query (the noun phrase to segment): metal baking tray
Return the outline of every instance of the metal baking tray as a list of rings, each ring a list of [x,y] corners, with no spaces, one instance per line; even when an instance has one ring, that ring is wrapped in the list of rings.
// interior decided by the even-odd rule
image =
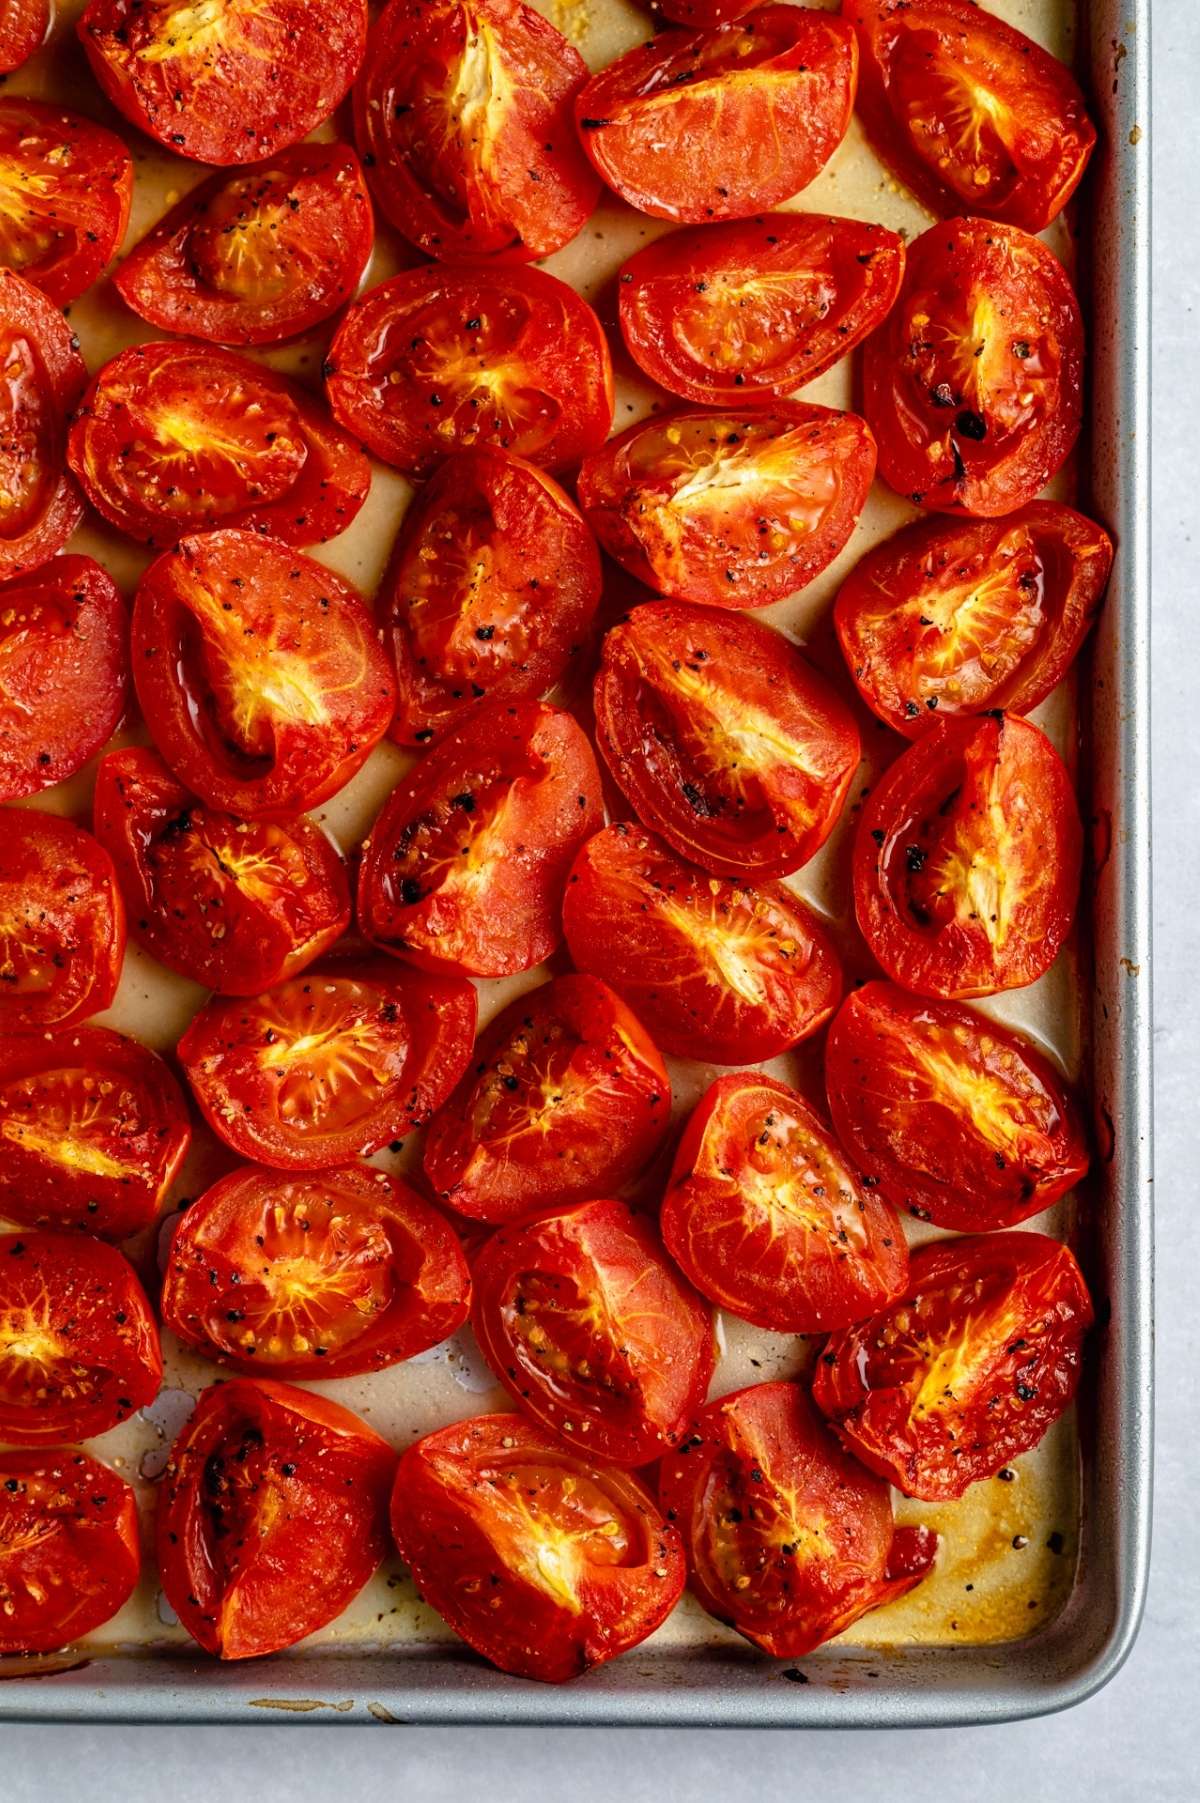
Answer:
[[[417,1602],[401,1569],[387,1566],[348,1613],[291,1654],[227,1668],[198,1654],[163,1607],[150,1566],[138,1597],[87,1644],[43,1661],[0,1660],[0,1720],[705,1725],[775,1727],[941,1725],[1014,1719],[1071,1706],[1115,1674],[1135,1639],[1146,1587],[1150,1517],[1152,1304],[1151,1277],[1148,672],[1149,0],[989,0],[992,8],[1062,52],[1071,48],[1102,136],[1069,231],[1058,227],[1053,245],[1075,266],[1090,324],[1090,422],[1069,491],[1113,531],[1118,551],[1107,602],[1079,674],[1036,716],[1074,760],[1093,851],[1078,942],[1034,990],[983,1004],[1033,1034],[1084,1077],[1096,1123],[1097,1167],[1081,1206],[1055,1212],[1050,1229],[1072,1234],[1093,1288],[1099,1318],[1078,1408],[1023,1462],[1020,1484],[983,1484],[943,1511],[900,1501],[903,1519],[935,1519],[946,1540],[934,1579],[799,1663],[769,1660],[686,1602],[650,1642],[565,1688],[512,1679],[484,1666]],[[404,1445],[420,1430],[500,1401],[467,1344],[451,1343],[411,1367],[327,1387]],[[167,1387],[158,1404],[93,1447],[135,1483],[149,1515],[154,1479],[194,1390],[218,1373],[169,1349]],[[865,149],[858,126],[800,204],[922,228],[923,218]],[[201,996],[132,950],[112,1021],[167,1049]],[[609,203],[552,266],[605,310],[614,268],[652,226]],[[390,472],[379,471],[364,516],[322,555],[371,593],[409,489]],[[863,527],[827,577],[767,615],[822,653],[820,623],[839,578],[872,538],[896,526],[905,509],[877,485]],[[599,64],[645,33],[647,22],[632,0],[534,0]],[[70,37],[82,0],[61,0],[51,49],[9,84],[107,116]],[[798,1365],[792,1345],[726,1320],[718,1388],[785,1373]],[[140,143],[133,237],[202,173]],[[344,844],[361,832],[401,766],[388,750],[322,813]],[[71,311],[91,367],[140,332],[132,321],[114,338],[115,303],[102,286]],[[796,885],[819,907],[844,896],[844,844],[803,871]],[[76,539],[132,587],[144,558],[92,526]],[[321,358],[313,343],[269,358],[311,381]],[[623,372],[618,421],[646,410],[650,392]],[[812,398],[847,405],[852,394],[846,370],[812,385]],[[87,807],[86,780],[34,802],[76,813]],[[684,1106],[713,1073],[687,1065],[672,1072]],[[484,989],[484,1017],[536,974]],[[184,1174],[185,1195],[207,1181],[203,1142]],[[812,1080],[811,1053],[782,1070]],[[386,244],[369,279],[389,272]],[[1029,1552],[1012,1553],[1016,1526]]]

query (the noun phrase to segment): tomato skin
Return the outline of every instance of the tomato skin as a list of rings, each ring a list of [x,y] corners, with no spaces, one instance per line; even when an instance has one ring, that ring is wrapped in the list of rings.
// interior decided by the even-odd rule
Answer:
[[[63,818],[30,809],[6,810],[0,840],[0,988],[0,1035],[67,1027],[110,1006],[120,978],[126,938],[124,912],[111,860],[92,835]]]
[[[0,97],[0,163],[5,168],[6,208],[0,223],[0,262],[18,272],[58,306],[66,306],[92,285],[120,246],[128,221],[133,189],[133,161],[127,147],[117,135],[68,110],[27,98]]]
[[[886,1310],[832,1338],[816,1367],[813,1397],[854,1455],[909,1496],[932,1501],[952,1500],[1037,1444],[1069,1404],[1079,1384],[1083,1339],[1094,1315],[1086,1284],[1070,1249],[1042,1235],[1023,1230],[927,1244],[912,1256],[908,1290]]]
[[[705,30],[728,23],[743,16],[753,8],[753,0],[656,0],[656,10],[669,20],[694,29]]]
[[[0,528],[0,578],[31,572],[59,552],[83,516],[83,499],[64,462],[68,415],[78,403],[88,379],[75,337],[61,311],[41,291],[10,270],[0,267],[0,365],[5,371],[0,387],[0,486],[10,497]]]
[[[50,24],[50,0],[0,0],[0,73],[10,73],[26,62],[44,43]]]
[[[391,1503],[392,1534],[422,1596],[476,1652],[503,1671],[547,1682],[565,1682],[639,1644],[666,1619],[682,1594],[686,1572],[679,1537],[637,1477],[617,1466],[586,1461],[539,1425],[518,1414],[494,1414],[460,1422],[425,1436],[401,1456]]]
[[[114,1470],[72,1447],[48,1450],[0,1452],[0,1655],[55,1652],[83,1638],[114,1616],[134,1592],[141,1568],[136,1498],[130,1486]]]

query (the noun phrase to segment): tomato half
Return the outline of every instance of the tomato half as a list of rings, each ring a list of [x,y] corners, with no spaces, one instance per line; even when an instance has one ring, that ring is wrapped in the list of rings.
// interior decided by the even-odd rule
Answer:
[[[0,578],[35,569],[60,550],[83,516],[83,500],[66,464],[67,416],[78,403],[88,380],[76,339],[60,309],[38,289],[10,270],[0,267],[0,492],[7,496],[0,520]]]
[[[115,1471],[72,1447],[49,1450],[0,1452],[0,1654],[35,1654],[56,1651],[86,1636],[114,1616],[134,1592],[141,1568],[137,1505],[133,1490]]]
[[[0,73],[8,73],[18,68],[43,45],[48,31],[50,22],[50,0],[0,0]]]
[[[933,213],[979,213],[1036,232],[1043,230],[1069,200],[1079,183],[1097,138],[1081,91],[1067,68],[1022,32],[967,0],[843,0],[842,13],[857,29],[861,60],[858,107],[868,134],[884,158]]]
[[[937,1535],[925,1527],[895,1526],[888,1489],[841,1449],[795,1383],[779,1382],[751,1386],[718,1399],[701,1412],[692,1434],[663,1462],[659,1493],[670,1517],[678,1521],[688,1552],[691,1587],[705,1608],[773,1657],[799,1658],[844,1630],[863,1615],[907,1592],[928,1574],[937,1552]]]
[[[631,50],[591,78],[577,98],[574,111],[584,147],[603,180],[630,205],[652,216],[693,223],[743,217],[773,206],[809,185],[836,149],[849,125],[857,78],[857,52],[853,29],[839,18],[803,7],[768,5],[740,20],[705,32],[665,31]]]
[[[1051,692],[1074,660],[1098,610],[1112,563],[1113,545],[1104,530],[1071,509],[1052,502],[1034,502],[1000,520],[978,522],[919,521],[870,550],[839,590],[833,618],[848,667],[865,701],[880,718],[909,738],[921,737],[941,718],[999,708],[1027,714]]]
[[[360,769],[391,721],[395,697],[394,679],[369,609],[356,589],[325,567],[273,539],[230,529],[187,538],[149,567],[137,591],[132,620],[132,662],[138,699],[157,746],[177,778],[210,807],[250,818],[288,819],[334,794]]]
[[[62,307],[90,288],[120,246],[128,221],[133,189],[133,160],[125,144],[113,133],[68,110],[26,98],[0,97],[0,263],[21,275]]]
[[[930,1501],[952,1500],[1037,1444],[1067,1407],[1079,1384],[1083,1338],[1093,1319],[1092,1303],[1076,1260],[1067,1247],[1033,1232],[1010,1232],[927,1244],[913,1255],[907,1292],[884,1311],[831,1339],[816,1368],[813,1397],[855,1456],[906,1494]]]
[[[192,1417],[174,1444],[162,1483],[157,1514],[157,1549],[164,1593],[185,1628],[204,1650],[227,1661],[260,1656],[291,1646],[334,1620],[369,1579],[386,1551],[388,1495],[396,1460],[386,1442],[348,1408],[289,1385],[239,1379],[204,1389]]]
[[[739,18],[752,9],[753,0],[656,0],[656,8],[666,19],[697,29],[706,30]]]
[[[421,1595],[475,1651],[505,1672],[550,1682],[565,1682],[639,1644],[667,1618],[683,1591],[686,1566],[677,1530],[663,1519],[649,1493],[631,1473],[613,1465],[591,1462],[521,1414],[496,1414],[461,1422],[427,1435],[402,1455],[392,1496],[391,1525],[399,1553],[411,1568]]]
[[[109,1006],[115,995],[124,958],[126,921],[111,859],[92,835],[63,818],[32,810],[5,810],[0,838],[0,1035],[66,1027]]]
[[[476,992],[466,978],[429,976],[389,960],[327,959],[255,999],[214,999],[197,1013],[178,1044],[178,1056],[209,1126],[242,1157],[284,1170],[326,1169],[369,1154],[421,1124],[447,1099],[470,1059],[476,1020]]]
[[[363,935],[381,948],[431,970],[459,969],[478,976],[510,976],[538,964],[560,944],[562,897],[571,863],[582,842],[602,823],[600,776],[587,738],[571,714],[544,704],[490,704],[446,737],[397,785],[363,844],[359,876],[358,919]]]
[[[960,999],[1026,986],[1049,969],[1071,926],[1079,888],[1082,840],[1078,810],[1066,766],[1042,731],[1017,716],[946,720],[905,752],[882,777],[862,810],[854,848],[853,877],[857,921],[874,955],[890,978],[918,994]]]
[[[222,166],[257,161],[300,140],[326,119],[348,91],[364,56],[367,27],[367,0],[163,0],[90,0],[76,28],[100,88],[126,118],[177,155]]]
[[[552,469],[573,463],[603,442],[611,425],[613,402],[611,362],[604,332],[592,308],[566,284],[540,270],[515,267],[480,269],[421,267],[379,284],[349,309],[333,341],[324,370],[333,415],[380,459],[414,476],[425,477],[451,452],[476,447],[505,449]]]
[[[74,775],[114,732],[124,712],[128,673],[128,618],[124,602],[112,578],[92,558],[66,554],[51,560],[35,572],[0,583],[0,802],[31,795]]]
[[[221,344],[272,345],[311,330],[352,297],[370,257],[374,238],[373,216],[362,169],[352,149],[342,143],[301,143],[250,169],[215,173],[171,208],[125,258],[113,280],[127,306],[158,329]]]

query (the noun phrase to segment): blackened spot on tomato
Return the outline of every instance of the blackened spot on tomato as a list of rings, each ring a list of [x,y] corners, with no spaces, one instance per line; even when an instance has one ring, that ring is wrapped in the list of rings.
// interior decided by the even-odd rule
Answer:
[[[987,434],[987,423],[981,414],[972,409],[961,409],[956,416],[955,424],[958,431],[966,438],[975,442],[982,442]]]

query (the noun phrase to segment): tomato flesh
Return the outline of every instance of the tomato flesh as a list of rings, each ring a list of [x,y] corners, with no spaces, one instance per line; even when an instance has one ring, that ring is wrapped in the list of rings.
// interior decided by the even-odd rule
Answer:
[[[0,4],[0,73],[7,74],[20,67],[43,45],[50,25],[50,0],[3,0]]]
[[[56,816],[24,809],[6,813],[0,849],[0,1035],[66,1027],[109,1006],[115,995],[125,954],[125,919],[111,860],[91,834]]]
[[[32,100],[5,96],[0,99],[0,263],[22,275],[58,306],[66,306],[92,285],[120,246],[128,221],[133,189],[133,160],[122,140],[113,133],[65,109]]]
[[[60,550],[83,516],[83,500],[66,464],[67,417],[80,400],[88,375],[75,339],[61,311],[40,290],[9,269],[0,268],[0,490],[7,498],[0,525],[0,578],[34,570]]]
[[[0,1452],[0,1654],[36,1654],[56,1651],[80,1640],[112,1618],[134,1592],[141,1566],[136,1495],[115,1471],[74,1448]]]

